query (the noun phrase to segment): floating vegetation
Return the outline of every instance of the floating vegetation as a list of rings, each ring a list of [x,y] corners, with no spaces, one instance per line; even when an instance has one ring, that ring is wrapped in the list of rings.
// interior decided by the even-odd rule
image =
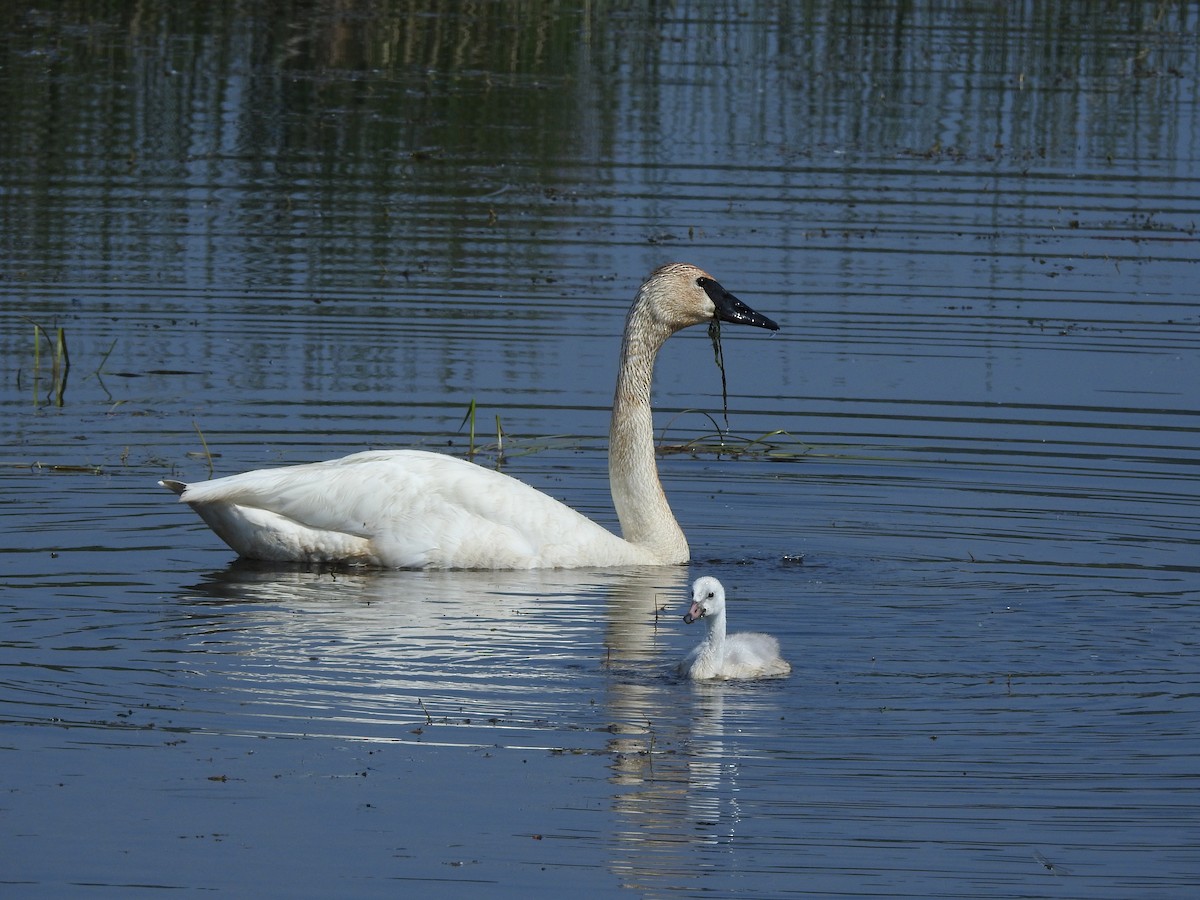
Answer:
[[[738,459],[744,458],[784,462],[793,462],[805,457],[820,455],[816,447],[779,428],[757,436],[732,435],[728,428],[722,429],[713,415],[701,410],[684,410],[669,421],[660,434],[656,446],[656,452],[663,456],[673,455],[710,456]],[[494,443],[476,443],[475,419],[478,411],[476,402],[472,399],[458,431],[468,427],[468,447],[458,452],[470,459],[492,455],[497,469],[508,459],[550,451],[582,451],[597,448],[595,439],[574,435],[561,434],[526,437],[516,437],[502,430],[500,415],[496,415],[496,439]],[[671,442],[666,433],[679,417],[688,413],[700,413],[711,423],[713,431],[683,441]]]
[[[689,454],[693,456],[708,455],[732,458],[754,458],[785,462],[796,461],[813,453],[814,447],[781,429],[769,432],[757,437],[738,436],[719,429],[713,433],[702,435],[682,443],[669,443],[661,439],[656,450],[661,455]]]
[[[593,440],[584,437],[564,434],[528,437],[515,437],[502,430],[497,416],[497,442],[473,445],[464,450],[450,452],[472,459],[478,457],[493,456],[495,467],[500,468],[507,460],[554,450],[581,451],[593,445]]]
[[[734,458],[748,457],[778,461],[794,461],[814,454],[814,446],[795,437],[785,430],[777,429],[755,437],[748,437],[731,434],[728,429],[721,429],[715,419],[709,413],[698,410],[685,410],[669,421],[660,434],[656,451],[661,455],[689,454],[693,456],[706,455]],[[707,418],[713,427],[714,431],[680,443],[667,442],[666,432],[679,416],[691,412],[698,412]]]
[[[100,475],[104,473],[101,465],[81,464],[48,464],[39,462],[31,463],[12,463],[12,467],[27,468],[39,472],[48,472],[72,474],[83,474]]]

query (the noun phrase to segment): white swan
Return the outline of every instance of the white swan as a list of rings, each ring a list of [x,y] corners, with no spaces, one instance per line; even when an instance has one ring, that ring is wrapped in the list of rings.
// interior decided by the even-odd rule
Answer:
[[[681,328],[714,320],[778,330],[776,323],[746,306],[701,269],[683,263],[659,267],[640,287],[626,321],[610,429],[610,487],[624,538],[619,537],[558,501],[509,476],[454,457],[418,450],[365,451],[331,461],[255,471],[193,484],[166,479],[160,482],[192,507],[223,541],[243,557],[270,561],[335,562],[398,568],[512,569],[627,566],[645,564],[682,564],[690,558],[688,544],[666,500],[657,472],[650,401],[653,366],[657,352],[668,337]]]
[[[689,624],[703,617],[707,622],[706,638],[690,652],[678,665],[680,674],[695,680],[722,679],[750,679],[788,675],[791,671],[791,665],[780,657],[778,640],[768,634],[748,632],[726,636],[725,592],[721,583],[714,577],[704,575],[693,583],[692,602],[683,622]]]

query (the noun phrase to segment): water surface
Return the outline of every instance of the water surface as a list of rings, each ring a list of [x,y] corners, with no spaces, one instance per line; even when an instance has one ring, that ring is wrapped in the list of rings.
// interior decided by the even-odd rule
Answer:
[[[583,885],[595,896],[1186,897],[1200,884],[1198,791],[1200,538],[1200,311],[1195,298],[1200,152],[1195,11],[1183,4],[805,5],[484,4],[464,9],[381,2],[252,10],[218,4],[71,4],[0,13],[0,353],[0,740],[4,761],[0,881],[13,896],[58,896],[127,890],[301,896],[562,894]],[[724,329],[730,451],[711,451],[722,416],[721,379],[702,328],[673,339],[660,361],[655,394],[664,484],[694,549],[690,567],[615,573],[335,573],[243,565],[157,482],[324,458],[368,447],[417,446],[467,454],[466,407],[476,401],[476,455],[613,527],[604,453],[618,335],[636,285],[655,265],[693,261],[784,327],[776,336]],[[787,681],[691,686],[670,668],[700,636],[681,622],[688,582],[702,573],[720,576],[732,596],[731,626],[775,633],[795,668]],[[70,370],[52,367],[57,327],[70,349]]]

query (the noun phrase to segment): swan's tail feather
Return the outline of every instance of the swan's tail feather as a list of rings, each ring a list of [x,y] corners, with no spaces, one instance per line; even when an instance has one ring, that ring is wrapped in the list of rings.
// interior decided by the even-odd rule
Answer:
[[[172,491],[177,495],[181,496],[187,487],[187,484],[173,479],[164,479],[159,481],[160,485]]]

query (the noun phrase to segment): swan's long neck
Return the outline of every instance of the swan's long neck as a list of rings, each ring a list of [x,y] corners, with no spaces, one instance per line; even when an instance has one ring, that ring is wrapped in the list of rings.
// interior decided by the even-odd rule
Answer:
[[[628,316],[622,348],[610,429],[609,474],[613,500],[625,540],[648,549],[661,564],[685,563],[690,556],[687,541],[671,510],[659,480],[654,449],[651,392],[654,361],[659,350],[672,331],[652,316],[644,295],[640,295]]]

